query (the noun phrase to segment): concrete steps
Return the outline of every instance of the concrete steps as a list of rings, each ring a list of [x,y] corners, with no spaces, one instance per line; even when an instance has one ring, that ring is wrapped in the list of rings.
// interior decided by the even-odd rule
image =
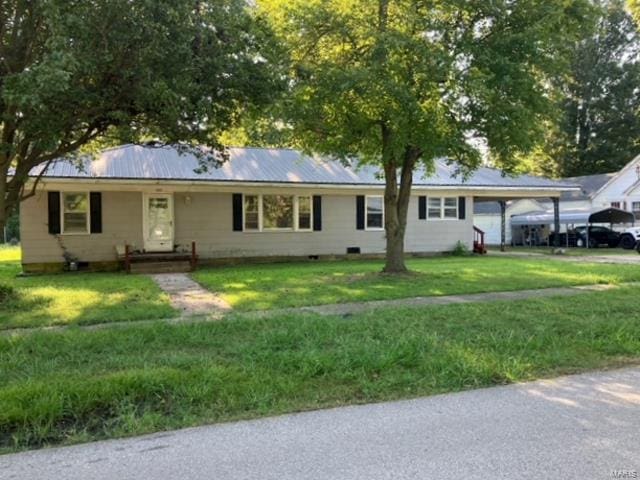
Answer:
[[[143,262],[132,263],[130,267],[131,273],[142,274],[173,273],[185,273],[191,271],[191,266],[189,261],[179,260],[174,261]]]

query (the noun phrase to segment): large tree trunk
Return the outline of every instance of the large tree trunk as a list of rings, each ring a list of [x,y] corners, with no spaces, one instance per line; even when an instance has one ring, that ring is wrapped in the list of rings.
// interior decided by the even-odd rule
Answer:
[[[407,147],[405,154],[400,162],[389,161],[385,163],[385,194],[384,198],[385,210],[386,258],[384,272],[393,274],[406,273],[408,270],[405,264],[404,252],[404,244],[408,209],[411,193],[413,171],[419,154],[417,149]],[[401,177],[398,183],[396,163],[401,163]]]

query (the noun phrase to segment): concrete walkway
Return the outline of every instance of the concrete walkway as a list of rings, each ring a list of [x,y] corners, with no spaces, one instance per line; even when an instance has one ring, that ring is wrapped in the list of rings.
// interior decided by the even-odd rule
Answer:
[[[176,431],[130,439],[102,442],[0,457],[0,479],[128,480],[228,480],[316,480],[491,479],[580,479],[636,478],[640,473],[640,368],[618,370],[412,400],[334,409]]]
[[[210,317],[220,318],[227,312],[231,310],[231,306],[225,301],[215,294],[205,289],[186,274],[182,273],[170,273],[166,274],[155,274],[150,276],[159,286],[163,291],[169,295],[172,306],[184,315],[207,315]]]
[[[310,313],[322,315],[351,315],[359,313],[368,312],[384,308],[407,308],[437,305],[445,305],[471,303],[483,303],[499,301],[514,301],[541,298],[574,296],[585,293],[611,290],[619,287],[618,285],[602,284],[592,285],[511,291],[487,292],[483,293],[439,296],[417,297],[389,300],[370,301],[287,308],[242,313],[243,316],[263,318],[298,313]],[[637,284],[628,282],[628,286]]]
[[[599,284],[579,286],[510,291],[505,291],[455,295],[404,298],[400,299],[345,303],[240,312],[233,314],[240,318],[268,318],[278,316],[296,314],[340,315],[347,316],[365,312],[369,312],[384,308],[415,308],[436,305],[446,305],[470,303],[482,303],[500,301],[514,301],[543,298],[576,296],[581,294],[612,290],[623,287],[640,286],[639,281],[619,284]],[[0,334],[5,336],[29,334],[33,332],[52,331],[60,331],[72,328],[78,328],[84,330],[97,330],[153,324],[159,322],[175,324],[194,323],[220,320],[233,313],[232,307],[214,294],[205,290],[198,284],[187,277],[188,282],[176,281],[167,277],[180,274],[161,274],[154,277],[163,277],[155,280],[164,283],[161,287],[169,294],[173,306],[181,310],[182,316],[164,319],[111,322],[90,325],[37,327],[0,330]]]

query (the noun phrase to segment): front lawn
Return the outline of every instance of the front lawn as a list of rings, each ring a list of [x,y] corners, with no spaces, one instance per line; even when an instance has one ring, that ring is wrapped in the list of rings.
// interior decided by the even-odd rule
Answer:
[[[5,296],[0,297],[0,329],[58,325],[89,324],[96,323],[163,318],[174,316],[178,313],[170,306],[168,298],[149,277],[114,273],[83,273],[17,277],[21,270],[19,248],[0,247],[0,285],[10,286],[10,292]]]
[[[193,275],[196,280],[207,288],[218,293],[237,310],[251,310],[413,297],[528,289],[602,283],[616,283],[640,280],[640,265],[577,264],[542,258],[453,257],[449,256],[407,260],[407,265],[414,273],[406,276],[394,277],[378,275],[383,265],[381,261],[343,261],[331,262],[232,266],[203,269]]]
[[[484,304],[463,304],[412,309],[395,309],[344,317],[293,315],[267,319],[235,318],[218,322],[191,324],[149,324],[91,331],[77,329],[0,338],[0,451],[137,434],[187,426],[333,406],[421,396],[501,384],[587,370],[640,362],[640,287],[626,287],[612,291],[586,294],[582,296]]]

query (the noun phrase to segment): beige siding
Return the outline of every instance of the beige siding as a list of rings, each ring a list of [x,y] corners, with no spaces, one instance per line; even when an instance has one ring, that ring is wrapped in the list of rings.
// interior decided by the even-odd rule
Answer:
[[[142,246],[142,194],[134,192],[102,192],[103,222],[103,233],[86,235],[63,235],[55,236],[48,233],[48,212],[46,191],[39,194],[23,202],[20,209],[21,219],[21,241],[23,253],[23,263],[42,263],[63,262],[62,246],[82,261],[96,262],[105,261],[113,261],[116,257],[115,246],[127,243],[138,246]]]
[[[383,253],[385,248],[384,231],[361,231],[356,229],[356,194],[323,193],[298,190],[292,194],[322,194],[323,229],[319,232],[232,232],[232,193],[177,192],[174,195],[175,225],[175,242],[181,249],[188,249],[192,241],[196,242],[199,255],[203,258],[250,256],[296,256],[345,254],[347,247],[360,247],[362,253]],[[142,248],[142,192],[103,192],[103,233],[87,235],[62,235],[58,238],[48,234],[47,219],[47,199],[46,191],[24,202],[21,209],[23,263],[38,263],[59,262],[63,260],[60,243],[83,262],[111,261],[115,259],[115,246],[129,243]],[[467,220],[450,220],[432,221],[418,220],[418,196],[413,196],[410,204],[405,248],[409,252],[435,252],[451,250],[460,239],[470,248],[472,241],[472,199],[467,197]],[[439,192],[438,196],[456,194]]]

